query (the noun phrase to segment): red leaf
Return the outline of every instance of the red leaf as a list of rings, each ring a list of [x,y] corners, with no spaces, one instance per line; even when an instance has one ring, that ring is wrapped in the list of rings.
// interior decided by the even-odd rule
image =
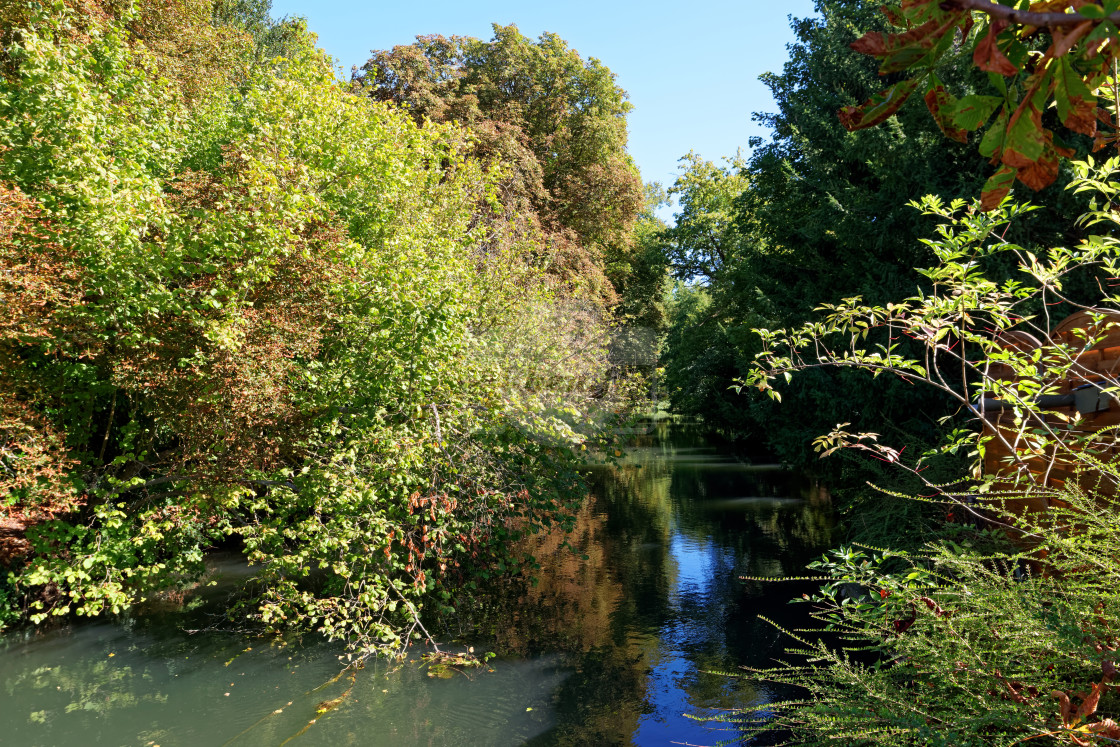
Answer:
[[[934,85],[927,92],[924,97],[926,105],[938,126],[946,137],[962,143],[967,143],[967,136],[966,131],[954,125],[953,120],[956,109],[956,102],[939,81],[935,81]]]
[[[959,12],[947,19],[932,18],[924,23],[903,33],[884,34],[880,32],[869,32],[849,46],[855,51],[873,56],[884,60],[879,72],[881,75],[911,69],[934,52],[947,34],[951,34],[959,21]]]
[[[839,113],[839,118],[843,126],[850,131],[871,127],[884,121],[897,112],[917,87],[918,79],[911,79],[896,84],[877,94],[860,106],[852,106],[844,107]]]
[[[1002,201],[1009,193],[1017,174],[1017,170],[1008,166],[1003,166],[989,179],[984,186],[981,197],[981,210],[990,211],[998,207]]]
[[[934,612],[937,617],[945,617],[949,614],[935,601],[928,597],[919,597],[920,601],[924,602],[929,609]]]
[[[973,62],[981,70],[998,73],[1005,76],[1012,76],[1018,73],[1018,68],[1014,66],[998,47],[997,38],[999,33],[1008,27],[1009,23],[1003,20],[992,20],[989,26],[988,34],[978,43],[973,56]]]

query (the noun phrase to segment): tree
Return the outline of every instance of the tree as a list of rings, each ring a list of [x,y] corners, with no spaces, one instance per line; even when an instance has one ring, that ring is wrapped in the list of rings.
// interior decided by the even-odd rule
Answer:
[[[790,461],[816,460],[808,445],[817,433],[854,416],[866,429],[880,423],[925,442],[938,438],[937,414],[950,406],[935,395],[885,378],[868,383],[844,373],[811,373],[787,385],[783,415],[751,392],[733,398],[725,389],[747,371],[761,343],[750,329],[788,326],[809,319],[815,306],[857,296],[876,304],[910,293],[920,281],[910,271],[929,262],[929,249],[919,240],[931,227],[929,220],[904,205],[904,201],[935,193],[949,199],[976,195],[984,180],[984,158],[967,145],[945,138],[918,96],[906,101],[882,126],[849,132],[836,117],[836,110],[865,101],[883,86],[874,59],[851,52],[849,44],[869,33],[885,33],[889,26],[876,3],[860,0],[820,0],[817,17],[793,20],[796,41],[782,70],[763,76],[778,105],[774,113],[755,116],[771,128],[771,139],[753,141],[728,236],[733,236],[734,258],[710,281],[711,306],[675,338],[701,337],[712,342],[704,362],[670,353],[669,372],[679,372],[675,386],[694,413],[731,432],[763,438]],[[1009,228],[1007,238],[1024,245],[1077,243],[1082,233],[1068,218],[1084,211],[1084,199],[1068,192],[1052,190],[1038,196],[1039,209]],[[941,60],[940,77],[961,92],[983,90],[988,78],[973,68],[970,51],[950,49]],[[1084,300],[1097,291],[1090,281],[1074,293]],[[697,201],[708,187],[696,182]],[[1065,182],[1072,172],[1064,167],[1059,181]]]
[[[494,26],[494,36],[488,43],[471,37],[423,36],[414,44],[376,52],[353,79],[360,90],[376,100],[396,103],[419,123],[460,121],[476,135],[475,157],[503,161],[502,202],[544,233],[554,253],[553,273],[570,287],[586,286],[604,302],[616,302],[616,288],[624,281],[618,270],[627,265],[634,250],[631,232],[642,203],[642,185],[626,149],[626,115],[631,106],[609,70],[597,58],[584,59],[555,34],[545,33],[535,43],[522,35],[515,26]]]
[[[400,646],[423,633],[422,607],[437,614],[464,599],[472,579],[522,568],[512,548],[519,534],[566,521],[579,484],[573,451],[589,434],[587,406],[607,377],[606,329],[598,312],[558,295],[542,269],[539,237],[510,217],[498,194],[502,165],[471,159],[471,135],[453,122],[418,125],[398,109],[352,95],[306,33],[280,64],[261,64],[246,35],[197,12],[159,5],[87,16],[67,7],[33,8],[18,28],[0,85],[0,466],[5,545],[0,548],[0,627],[21,618],[118,613],[153,595],[189,588],[203,572],[205,550],[232,539],[259,571],[233,612],[270,629],[311,628],[371,652]],[[237,63],[225,76],[200,77],[180,63],[225,58]],[[238,50],[199,47],[239,39]]]

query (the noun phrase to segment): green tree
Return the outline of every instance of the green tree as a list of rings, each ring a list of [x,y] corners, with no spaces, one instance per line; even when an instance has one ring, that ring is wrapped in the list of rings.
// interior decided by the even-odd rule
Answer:
[[[308,34],[281,65],[261,65],[245,35],[173,7],[84,16],[66,8],[40,9],[27,17],[0,88],[0,299],[8,313],[0,324],[0,427],[4,508],[23,530],[16,547],[3,546],[0,626],[19,615],[109,614],[199,578],[207,548],[235,537],[259,572],[235,611],[270,628],[306,627],[376,652],[423,634],[421,608],[449,609],[479,576],[518,570],[512,539],[568,517],[578,481],[571,450],[587,438],[587,410],[607,375],[606,330],[598,313],[554,292],[537,235],[506,215],[497,180],[502,171],[471,158],[471,134],[452,123],[420,126],[398,109],[352,95]],[[213,50],[214,60],[235,54],[229,75],[199,78],[178,63],[230,38],[243,45]],[[138,24],[197,32],[135,34]]]
[[[910,269],[928,262],[929,250],[920,240],[931,224],[899,201],[932,193],[952,197],[977,195],[983,183],[984,158],[967,145],[945,138],[920,98],[909,99],[880,127],[848,132],[836,116],[837,110],[866,100],[883,86],[874,59],[852,52],[849,45],[866,34],[888,28],[877,4],[863,0],[820,0],[817,17],[793,20],[796,41],[781,72],[762,76],[775,97],[777,111],[755,117],[772,129],[769,141],[754,140],[735,205],[733,226],[721,223],[727,245],[734,245],[734,260],[713,277],[708,291],[713,301],[706,315],[691,322],[693,334],[711,341],[704,362],[670,351],[668,367],[681,403],[732,435],[761,437],[777,448],[782,458],[804,463],[815,459],[808,446],[814,435],[851,418],[868,428],[888,426],[926,443],[937,438],[937,418],[951,406],[934,395],[885,378],[867,384],[845,373],[813,373],[785,388],[782,415],[749,391],[735,399],[725,391],[731,381],[745,373],[760,348],[751,328],[789,326],[810,317],[813,307],[855,296],[875,304],[910,293],[919,282]],[[1083,211],[1083,200],[1062,190],[1040,194],[1040,210],[1010,228],[1008,238],[1024,244],[1077,242],[1081,234],[1068,218]],[[942,60],[941,78],[962,92],[988,85],[984,74],[974,72],[968,51],[951,49]],[[693,170],[679,183],[696,205],[705,205],[707,186]],[[687,270],[689,258],[678,258],[678,271]],[[683,329],[676,337],[687,340],[691,334]],[[685,214],[690,224],[704,225]]]
[[[504,162],[501,188],[503,203],[544,233],[553,253],[552,273],[571,287],[585,286],[609,304],[617,300],[616,288],[621,285],[635,249],[631,233],[642,204],[642,186],[635,166],[626,151],[626,115],[631,107],[610,70],[595,58],[584,59],[555,34],[545,33],[535,43],[523,36],[515,26],[494,26],[494,37],[488,42],[469,37],[423,36],[414,44],[376,52],[355,76],[355,84],[373,99],[396,103],[418,121],[458,121],[468,125],[476,137],[475,156]]]

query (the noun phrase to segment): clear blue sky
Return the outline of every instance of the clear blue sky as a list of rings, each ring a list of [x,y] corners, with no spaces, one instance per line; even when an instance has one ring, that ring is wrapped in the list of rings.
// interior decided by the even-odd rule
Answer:
[[[465,35],[491,39],[491,23],[515,23],[524,35],[535,38],[545,31],[555,32],[584,57],[597,57],[617,75],[617,83],[628,92],[634,108],[629,117],[630,151],[646,181],[661,181],[667,188],[676,176],[678,159],[692,149],[711,161],[733,154],[753,135],[767,136],[767,132],[750,120],[754,111],[774,111],[773,100],[757,77],[767,71],[779,72],[787,58],[786,45],[793,39],[787,16],[805,17],[813,14],[812,0],[755,0],[619,2],[615,0],[570,0],[566,2],[399,0],[378,3],[353,0],[273,0],[273,14],[305,16],[323,48],[347,70],[366,61],[371,50],[411,43],[418,34]]]

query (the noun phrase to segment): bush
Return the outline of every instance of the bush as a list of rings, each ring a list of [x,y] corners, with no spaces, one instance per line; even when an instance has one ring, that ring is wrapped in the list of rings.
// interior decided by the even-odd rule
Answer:
[[[1120,245],[1109,235],[1118,220],[1110,205],[1119,188],[1111,180],[1119,162],[1079,164],[1074,188],[1105,199],[1080,221],[1100,233],[1074,248],[1054,248],[1042,256],[1001,240],[1003,227],[1029,209],[1006,202],[996,214],[986,215],[960,201],[948,205],[927,196],[919,207],[945,221],[936,240],[927,241],[940,263],[921,272],[935,291],[878,308],[855,298],[824,308],[824,318],[795,330],[761,331],[765,346],[757,368],[745,382],[781,398],[775,383],[811,367],[848,367],[934,387],[984,428],[947,420],[948,437],[940,448],[912,458],[881,442],[877,433],[848,433],[843,423],[815,443],[823,454],[854,448],[898,467],[922,486],[921,493],[896,497],[942,504],[950,524],[919,552],[903,553],[886,548],[850,547],[827,555],[811,567],[823,573],[821,591],[808,599],[820,630],[788,633],[797,641],[787,662],[759,675],[807,689],[804,700],[764,706],[770,712],[734,715],[749,733],[784,731],[800,744],[917,745],[1105,744],[1120,739],[1116,718],[1120,702],[1112,693],[1120,623],[1116,485],[1120,484],[1120,466],[1113,456],[1116,427],[1094,428],[1095,413],[1057,405],[1052,397],[1068,381],[1095,381],[1105,400],[1120,389],[1113,373],[1100,374],[1085,353],[1116,331],[1101,313],[1083,330],[1039,347],[1015,344],[1023,331],[1045,341],[1061,316],[1079,308],[1062,291],[1074,274],[1097,276],[1104,290],[1120,275]],[[975,466],[972,474],[947,485],[924,477],[931,461],[947,454],[966,454]],[[997,283],[988,274],[1010,256],[1021,276]],[[924,355],[904,357],[898,343],[904,336],[920,341]],[[980,470],[985,451],[998,470]],[[1116,307],[1120,299],[1102,291],[1102,302]],[[1005,413],[997,422],[993,406]]]

